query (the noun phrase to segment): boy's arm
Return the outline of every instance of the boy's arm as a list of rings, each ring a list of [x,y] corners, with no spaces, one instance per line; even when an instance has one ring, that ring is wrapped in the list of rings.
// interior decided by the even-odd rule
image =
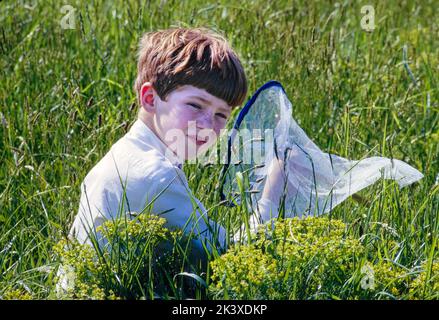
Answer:
[[[262,194],[261,198],[258,202],[257,210],[258,210],[263,222],[265,222],[270,219],[278,216],[278,206],[280,202],[282,196],[284,192],[284,189],[287,183],[287,178],[285,174],[284,167],[284,161],[279,159],[275,158],[271,163],[268,170],[266,181]]]
[[[93,233],[101,243],[99,244],[104,244],[103,240],[100,235],[95,229],[107,220],[116,217],[121,198],[122,188],[116,188],[113,190],[108,189],[97,183],[97,180],[86,178],[82,184],[81,182],[81,193],[78,212],[76,216],[70,231],[70,236],[76,238],[81,243],[86,243],[91,244],[89,234]]]
[[[182,228],[186,234],[191,234],[198,237],[205,242],[208,249],[212,252],[212,246],[218,247],[214,242],[216,237],[221,248],[224,248],[226,233],[223,227],[209,219],[207,211],[198,199],[194,197],[191,191],[188,187],[184,173],[180,170],[173,168],[168,170],[164,170],[151,178],[155,183],[156,187],[145,197],[145,204],[151,202],[151,212],[167,219],[167,226]],[[199,250],[204,250],[200,240],[195,243]]]
[[[284,171],[284,163],[282,160],[274,158],[268,169],[265,185],[260,199],[253,208],[254,210],[249,220],[250,232],[254,234],[257,230],[258,225],[262,224],[273,218],[277,218],[278,215],[279,203],[283,194],[285,185],[287,182],[287,178]],[[240,229],[233,237],[233,241],[237,242],[242,238],[246,239],[247,235],[245,229],[245,224],[243,224]]]

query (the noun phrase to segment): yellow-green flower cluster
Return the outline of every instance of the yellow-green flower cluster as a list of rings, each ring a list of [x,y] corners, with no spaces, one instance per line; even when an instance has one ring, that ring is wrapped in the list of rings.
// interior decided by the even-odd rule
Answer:
[[[384,259],[369,262],[368,257],[376,257],[373,251],[375,247],[367,247],[358,240],[346,233],[346,226],[342,221],[329,219],[325,217],[309,217],[302,219],[296,218],[272,221],[264,226],[260,226],[250,245],[235,246],[211,263],[212,271],[210,292],[214,298],[259,299],[397,299],[423,298],[427,289],[429,298],[439,291],[439,282],[437,274],[439,267],[437,262],[432,264],[430,274],[426,262],[422,267],[422,272],[418,273],[397,263]],[[273,222],[273,229],[266,227]]]
[[[65,239],[58,242],[54,247],[55,253],[60,257],[61,267],[55,281],[59,283],[64,282],[64,288],[57,287],[56,298],[61,299],[86,299],[99,300],[103,299],[108,295],[112,295],[112,291],[107,294],[103,288],[99,287],[99,276],[104,270],[100,264],[92,247],[88,245],[81,244],[75,240],[71,241]]]
[[[383,293],[387,293],[391,294],[395,298],[408,291],[410,276],[409,271],[396,264],[388,261],[384,261],[374,265],[373,269],[374,273],[374,278],[375,286],[374,290],[375,295]]]
[[[251,296],[257,299],[263,299],[267,294],[266,292],[270,287],[273,275],[276,271],[276,262],[271,256],[263,254],[262,250],[253,246],[243,246],[239,247],[234,247],[218,259],[211,263],[213,274],[212,279],[215,284],[215,290],[220,293],[226,290],[225,295],[229,294],[231,298],[238,299],[242,299]]]
[[[428,272],[429,266],[426,261],[419,267],[413,269],[409,269],[390,261],[380,261],[372,266],[373,274],[372,274],[374,285],[371,289],[361,292],[357,292],[359,298],[387,299],[424,299],[427,297],[430,299],[437,299],[439,296],[439,263],[435,260],[431,265],[430,273]]]
[[[342,221],[321,217],[309,217],[301,219],[279,219],[260,226],[248,245],[234,244],[227,252],[210,263],[211,273],[209,292],[213,298],[252,299],[416,299],[439,297],[439,262],[430,260],[411,268],[398,264],[392,255],[382,255],[378,253],[381,243],[362,243],[347,232],[347,227]],[[62,240],[55,247],[55,251],[60,258],[64,279],[67,289],[56,298],[79,299],[90,299],[147,298],[152,285],[155,295],[157,287],[170,292],[165,280],[182,271],[183,260],[181,244],[187,240],[180,230],[172,231],[165,228],[166,220],[153,215],[141,214],[131,220],[121,219],[106,222],[98,230],[105,238],[108,244],[100,250],[71,240]],[[26,292],[12,289],[3,293],[3,299],[25,299],[31,297]],[[389,247],[398,249],[399,244],[395,242]]]
[[[140,214],[131,219],[122,218],[108,221],[96,229],[105,240],[105,245],[99,245],[99,251],[87,244],[81,244],[74,240],[62,240],[55,247],[55,251],[60,258],[62,272],[57,276],[58,287],[57,298],[78,299],[88,299],[143,298],[153,282],[160,286],[165,286],[160,282],[164,277],[158,276],[162,271],[177,273],[182,259],[175,247],[176,243],[185,239],[181,230],[171,231],[165,227],[166,219],[154,215]],[[59,285],[64,282],[63,286]]]
[[[169,235],[169,230],[163,226],[166,224],[166,219],[154,215],[144,214],[139,214],[133,219],[122,218],[113,220],[109,220],[97,228],[97,231],[100,232],[108,239],[116,238],[125,239],[132,241],[150,241],[154,243],[167,239]]]
[[[0,300],[32,300],[32,295],[28,292],[22,289],[7,289],[4,294],[0,296]]]
[[[211,291],[214,296],[227,296],[235,298],[254,299],[277,299],[304,298],[321,295],[327,296],[341,288],[351,275],[357,262],[356,257],[362,254],[363,248],[358,240],[345,236],[345,225],[341,221],[310,217],[303,219],[295,219],[275,220],[273,230],[268,232],[263,228],[259,228],[252,245],[235,247],[211,264],[213,270]],[[331,292],[324,291],[329,288]]]
[[[410,285],[410,297],[414,299],[425,299],[425,297],[432,297],[435,299],[439,299],[439,261],[434,261],[431,265],[431,269],[429,271],[429,265],[426,261],[422,264],[421,271],[416,278]]]

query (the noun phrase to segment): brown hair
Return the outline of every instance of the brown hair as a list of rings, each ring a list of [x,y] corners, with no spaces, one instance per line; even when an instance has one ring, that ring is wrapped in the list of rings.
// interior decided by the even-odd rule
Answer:
[[[225,101],[229,106],[236,107],[243,103],[247,93],[247,81],[244,70],[237,55],[229,46],[224,37],[205,28],[173,28],[165,30],[145,33],[140,42],[138,54],[138,72],[134,87],[139,102],[141,85],[149,80],[162,100],[166,100],[167,94],[183,85],[191,85],[205,90],[209,93]]]

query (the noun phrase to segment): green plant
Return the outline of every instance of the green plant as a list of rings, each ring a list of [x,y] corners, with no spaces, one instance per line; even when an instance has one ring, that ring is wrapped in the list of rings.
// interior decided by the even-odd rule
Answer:
[[[253,299],[390,299],[406,298],[420,293],[418,286],[425,286],[426,276],[425,270],[415,280],[415,275],[408,272],[408,269],[390,261],[381,260],[374,264],[366,259],[377,255],[358,240],[346,233],[347,227],[342,221],[310,217],[302,219],[278,219],[273,224],[273,229],[268,228],[269,223],[260,227],[249,245],[238,245],[231,248],[228,252],[212,262],[212,282],[209,289],[214,298]],[[429,280],[435,283],[429,286],[434,290],[437,285],[437,275]],[[437,264],[433,264],[432,275],[437,271]]]
[[[417,299],[439,299],[439,261],[435,261],[431,265],[431,270],[427,262],[422,263],[421,270],[417,277],[410,285],[410,298]]]
[[[97,229],[97,234],[93,240],[94,247],[88,244],[81,244],[76,240],[62,240],[55,246],[55,250],[60,258],[62,273],[55,279],[58,283],[57,297],[71,299],[89,299],[124,298],[128,299],[153,298],[166,293],[165,287],[171,293],[173,278],[166,278],[165,270],[168,275],[177,274],[183,266],[183,253],[180,246],[183,242],[182,231],[178,230],[171,231],[164,227],[166,220],[155,215],[141,214],[130,220],[123,218],[107,221]]]
[[[373,269],[380,263],[390,263],[416,281],[410,283],[411,294],[400,292],[399,299],[437,299],[437,273],[439,226],[438,176],[439,158],[438,112],[439,54],[439,10],[434,6],[411,1],[375,1],[376,30],[366,33],[359,24],[362,3],[353,1],[298,1],[292,6],[290,1],[241,0],[239,6],[223,1],[149,1],[147,7],[140,0],[88,1],[68,1],[76,11],[76,29],[62,29],[60,25],[62,2],[40,2],[36,5],[27,5],[19,1],[0,1],[0,296],[5,297],[10,290],[24,290],[34,299],[46,299],[54,289],[54,245],[67,234],[78,211],[80,185],[87,173],[127,131],[137,114],[136,95],[131,88],[136,74],[136,48],[143,32],[176,25],[204,26],[222,31],[242,59],[249,81],[249,95],[270,78],[282,82],[293,105],[294,118],[317,145],[326,151],[353,159],[377,155],[401,159],[420,170],[425,176],[420,182],[400,190],[395,183],[381,181],[359,194],[368,201],[364,204],[347,200],[330,213],[329,218],[343,221],[348,227],[346,238],[359,240],[367,250],[352,279],[344,288],[344,297],[357,289],[363,298],[392,298],[389,285],[376,289],[385,293],[361,289],[362,267],[367,264]],[[248,219],[245,210],[221,206],[217,193],[221,166],[213,165],[208,167],[186,164],[184,168],[191,189],[212,215],[230,232]],[[402,48],[407,45],[407,62],[417,82],[409,76],[403,63]],[[307,287],[293,289],[292,297],[304,297]],[[175,275],[164,270],[163,281]],[[108,287],[114,288],[109,274]],[[321,291],[315,298],[328,296]],[[210,276],[211,270],[202,270]]]

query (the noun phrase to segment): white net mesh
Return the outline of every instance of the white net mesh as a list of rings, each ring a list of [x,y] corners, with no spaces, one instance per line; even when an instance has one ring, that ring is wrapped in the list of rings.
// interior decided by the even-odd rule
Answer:
[[[285,216],[319,215],[329,211],[353,194],[383,178],[396,180],[401,188],[424,177],[419,171],[402,161],[383,157],[371,157],[359,160],[349,160],[336,155],[323,152],[312,142],[292,117],[292,106],[283,89],[279,83],[273,81],[266,84],[257,91],[241,112],[235,124],[237,131],[231,136],[230,164],[225,171],[223,191],[226,198],[239,203],[242,192],[248,194],[251,206],[257,209],[261,199],[269,200],[276,209],[280,204],[284,205]]]

